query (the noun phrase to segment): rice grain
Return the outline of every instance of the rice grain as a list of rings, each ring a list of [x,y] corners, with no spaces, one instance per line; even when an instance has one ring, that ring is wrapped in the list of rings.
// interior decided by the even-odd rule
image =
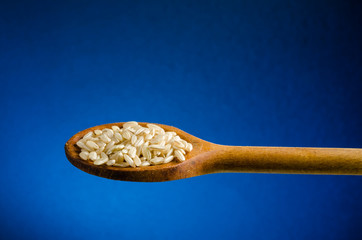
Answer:
[[[124,154],[124,159],[130,166],[135,167],[136,167],[134,162],[131,157],[126,154]]]
[[[100,130],[94,130],[94,134],[97,136],[101,135],[102,133],[102,131]]]
[[[116,160],[109,160],[107,163],[108,166],[111,166],[115,164],[116,162]]]
[[[126,139],[128,140],[131,139],[132,136],[130,131],[127,130],[123,131],[123,132],[122,136]]]
[[[174,156],[169,156],[165,158],[164,163],[168,163],[172,161],[174,158]]]
[[[105,134],[101,134],[103,135],[99,135],[101,136],[99,137],[103,142],[108,143],[112,140]]]
[[[93,161],[95,161],[96,160],[98,155],[97,154],[97,153],[93,151],[94,152],[90,152],[89,155],[89,159]]]
[[[184,161],[185,159],[185,158],[181,151],[180,150],[176,150],[174,153],[177,159],[181,160],[179,161]]]
[[[134,158],[133,159],[136,166],[140,166],[142,163],[139,157],[138,156],[134,156]]]
[[[89,154],[89,152],[87,151],[83,151],[78,155],[84,160],[88,160]]]

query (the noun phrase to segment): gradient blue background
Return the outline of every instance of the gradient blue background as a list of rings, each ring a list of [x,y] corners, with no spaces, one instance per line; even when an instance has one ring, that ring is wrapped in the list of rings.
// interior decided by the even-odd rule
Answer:
[[[73,167],[66,159],[63,145],[76,132],[95,125],[132,120],[161,123],[175,126],[203,139],[220,144],[241,145],[327,147],[362,147],[362,72],[361,1],[284,1],[210,1],[88,1],[1,1],[0,8],[1,153],[0,180],[0,239],[362,239],[362,178],[358,176],[271,175],[265,174],[217,174],[164,183],[138,183],[114,181],[92,176]]]

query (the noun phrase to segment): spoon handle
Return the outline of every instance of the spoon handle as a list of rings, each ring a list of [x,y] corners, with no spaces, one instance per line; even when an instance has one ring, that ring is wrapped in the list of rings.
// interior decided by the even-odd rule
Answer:
[[[346,148],[310,148],[288,147],[248,147],[226,146],[222,146],[213,152],[210,161],[205,161],[205,168],[213,172],[244,172],[267,173],[310,174],[332,174],[355,175],[362,175],[362,149]]]

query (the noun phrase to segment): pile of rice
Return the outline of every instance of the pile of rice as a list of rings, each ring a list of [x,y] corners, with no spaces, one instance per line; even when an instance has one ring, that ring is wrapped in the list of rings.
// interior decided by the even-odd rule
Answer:
[[[100,130],[95,130],[88,133],[80,140],[75,144],[82,149],[79,155],[81,159],[93,161],[94,165],[101,165],[105,164],[109,166],[126,167],[136,167],[163,164],[168,163],[176,159],[179,161],[185,161],[185,156],[186,152],[190,152],[193,148],[192,144],[182,139],[174,132],[167,132],[162,128],[154,124],[147,124],[147,127],[143,127],[134,121],[124,123],[122,128],[114,126]]]

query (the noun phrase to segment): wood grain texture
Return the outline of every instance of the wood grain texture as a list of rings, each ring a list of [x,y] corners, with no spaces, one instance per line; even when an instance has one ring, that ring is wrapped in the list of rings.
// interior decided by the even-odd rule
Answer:
[[[255,147],[227,146],[215,144],[200,139],[174,127],[158,124],[167,131],[174,131],[182,138],[193,144],[193,150],[185,155],[186,161],[180,163],[176,162],[154,166],[131,168],[122,168],[103,165],[99,166],[94,165],[92,161],[85,161],[79,158],[80,149],[76,144],[86,133],[97,129],[110,128],[115,125],[122,127],[123,123],[112,123],[97,126],[81,131],[68,140],[65,146],[65,152],[68,159],[74,166],[88,173],[102,177],[116,180],[146,182],[158,182],[174,180],[192,177],[206,174],[226,172],[271,173],[306,174],[330,174],[353,175],[362,175],[362,149],[342,148],[308,148],[286,147]],[[140,125],[144,126],[148,123],[139,123]]]

